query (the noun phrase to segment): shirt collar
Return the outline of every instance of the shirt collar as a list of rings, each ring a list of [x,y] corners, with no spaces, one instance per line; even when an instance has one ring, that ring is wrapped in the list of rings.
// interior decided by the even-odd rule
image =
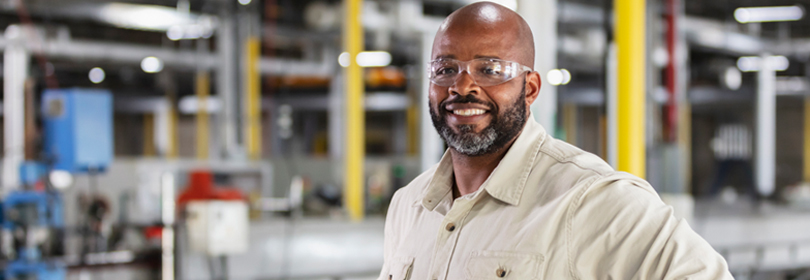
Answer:
[[[525,126],[515,142],[486,181],[480,186],[488,193],[495,198],[511,205],[518,205],[527,181],[528,176],[532,169],[540,148],[546,136],[546,132],[540,124],[536,122],[531,113]],[[440,202],[452,189],[452,183],[453,169],[452,158],[448,149],[444,154],[438,165],[432,178],[422,196],[421,203],[427,210],[433,211]]]

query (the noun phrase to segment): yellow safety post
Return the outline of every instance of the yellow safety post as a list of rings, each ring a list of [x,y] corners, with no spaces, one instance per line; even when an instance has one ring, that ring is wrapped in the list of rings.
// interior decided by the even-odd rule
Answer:
[[[406,112],[407,134],[408,141],[407,148],[407,155],[417,155],[418,151],[419,127],[419,108],[415,104],[417,103],[415,102],[409,106]]]
[[[345,50],[349,54],[350,62],[345,71],[346,83],[346,136],[344,198],[344,204],[350,217],[354,221],[361,221],[364,216],[364,150],[365,146],[364,99],[364,86],[362,70],[356,61],[356,57],[363,49],[363,31],[361,23],[361,12],[362,0],[344,0],[345,6],[343,41]]]
[[[208,100],[210,93],[210,74],[206,71],[199,71],[196,76],[196,94],[198,105],[196,116],[196,151],[197,159],[201,160],[205,160],[209,158],[209,117],[207,107]]]
[[[617,169],[645,178],[645,139],[644,135],[645,109],[645,29],[646,22],[645,0],[615,0],[615,35],[617,47],[618,88],[617,109]]]
[[[566,142],[567,142],[573,145],[577,145],[577,125],[578,121],[577,119],[578,115],[577,108],[576,104],[572,103],[565,103],[563,106],[563,125],[565,132]]]
[[[147,157],[155,156],[156,152],[154,141],[154,114],[150,113],[145,113],[143,120],[144,135],[143,144],[143,155]]]
[[[804,182],[810,182],[810,98],[805,98],[804,107],[804,154],[803,161],[804,165],[803,172],[803,178]]]
[[[261,44],[259,39],[255,37],[251,37],[247,39],[246,46],[245,76],[246,94],[245,102],[246,120],[246,147],[249,158],[256,160],[261,158],[261,100],[260,75],[258,65],[261,50],[260,48]]]

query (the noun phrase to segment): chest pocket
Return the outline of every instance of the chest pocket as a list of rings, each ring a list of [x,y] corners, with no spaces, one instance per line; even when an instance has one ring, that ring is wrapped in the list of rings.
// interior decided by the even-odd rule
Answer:
[[[483,251],[481,252],[473,252],[468,260],[466,267],[468,279],[483,280],[492,280],[513,279],[518,280],[539,279],[540,271],[543,260],[543,256],[539,254],[533,254],[509,252],[497,251]]]
[[[391,280],[406,280],[410,279],[413,268],[414,257],[395,257],[390,267],[388,275],[386,279]]]

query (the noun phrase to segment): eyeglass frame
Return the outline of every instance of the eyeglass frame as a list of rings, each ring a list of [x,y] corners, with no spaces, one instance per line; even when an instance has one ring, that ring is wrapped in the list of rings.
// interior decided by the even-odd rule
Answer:
[[[494,86],[502,84],[507,82],[517,77],[525,72],[535,72],[531,67],[523,65],[517,62],[505,60],[494,58],[478,58],[470,60],[465,61],[461,61],[456,59],[450,58],[440,58],[431,61],[427,63],[428,78],[430,81],[432,83],[439,86],[444,86],[439,84],[434,81],[434,72],[432,69],[432,64],[437,62],[444,61],[455,61],[459,64],[459,68],[456,70],[463,69],[457,75],[452,84],[445,86],[447,87],[455,85],[458,79],[462,73],[466,71],[475,84],[481,86]],[[470,64],[474,61],[495,61],[503,63],[513,64],[519,66],[519,72],[515,76],[495,84],[487,85],[481,85],[476,81],[474,76],[469,68]]]

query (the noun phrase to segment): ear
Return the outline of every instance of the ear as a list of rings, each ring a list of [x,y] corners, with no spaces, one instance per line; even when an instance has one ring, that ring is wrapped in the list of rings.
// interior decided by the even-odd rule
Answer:
[[[542,83],[540,74],[536,71],[532,71],[527,74],[525,89],[527,107],[531,106],[536,99],[538,98],[540,89]]]

